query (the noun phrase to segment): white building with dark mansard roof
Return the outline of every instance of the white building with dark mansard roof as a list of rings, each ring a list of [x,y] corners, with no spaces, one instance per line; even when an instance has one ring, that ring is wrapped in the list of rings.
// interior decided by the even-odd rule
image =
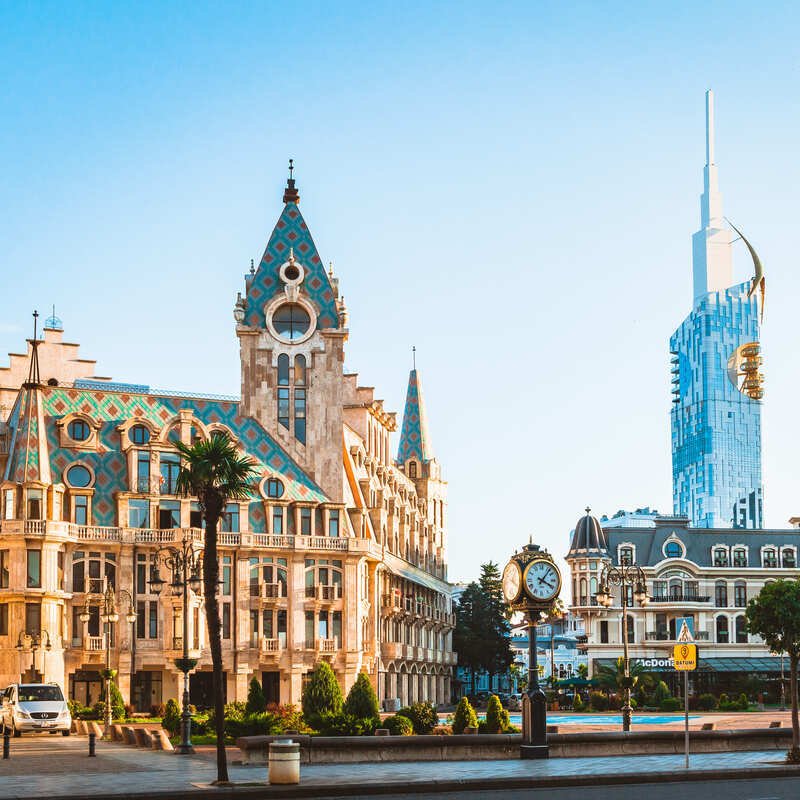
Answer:
[[[182,653],[182,604],[166,590],[156,595],[148,581],[156,550],[187,538],[203,546],[198,503],[175,493],[179,465],[175,442],[189,443],[224,431],[257,466],[258,480],[249,501],[227,504],[220,534],[222,637],[228,700],[245,700],[250,677],[261,679],[268,701],[299,703],[305,675],[323,658],[329,662],[346,693],[361,671],[367,671],[381,700],[449,702],[451,691],[453,614],[446,565],[446,485],[431,447],[417,370],[411,373],[397,460],[390,453],[396,417],[356,375],[343,372],[348,317],[333,274],[326,272],[300,210],[295,180],[289,177],[282,210],[260,262],[252,268],[234,310],[241,355],[241,393],[236,398],[162,391],[94,376],[94,362],[77,358],[77,346],[63,343],[59,324],[0,371],[0,391],[6,400],[0,439],[0,682],[11,683],[23,675],[61,683],[70,696],[88,705],[99,698],[106,645],[124,697],[142,711],[179,695],[179,676],[173,660]],[[201,597],[191,592],[188,610],[190,655],[200,662],[190,681],[193,704],[209,704],[211,666]],[[92,593],[108,587],[118,593],[119,622],[103,625]],[[128,591],[137,621],[125,624]],[[39,377],[30,378],[33,361],[39,364]],[[47,653],[36,643],[50,641]]]

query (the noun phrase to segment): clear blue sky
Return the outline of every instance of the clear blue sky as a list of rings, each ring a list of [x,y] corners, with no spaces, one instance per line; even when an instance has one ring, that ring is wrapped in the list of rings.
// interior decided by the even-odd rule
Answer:
[[[0,6],[0,239],[3,243],[0,352],[21,349],[32,309],[56,304],[69,338],[99,362],[99,374],[171,388],[236,393],[239,368],[231,308],[251,258],[259,258],[278,213],[287,157],[295,157],[302,207],[323,259],[333,261],[351,313],[347,361],[391,406],[401,412],[412,343],[418,350],[434,443],[450,485],[450,576],[474,577],[482,560],[502,561],[530,535],[563,555],[569,531],[587,503],[600,513],[646,504],[671,510],[668,339],[692,304],[690,237],[698,225],[704,151],[704,90],[717,92],[717,154],[725,211],[756,245],[766,266],[764,462],[766,522],[778,527],[799,510],[798,485],[797,268],[798,12],[796,4],[398,3],[223,4],[5,3]],[[742,250],[737,261],[743,279],[750,267]]]

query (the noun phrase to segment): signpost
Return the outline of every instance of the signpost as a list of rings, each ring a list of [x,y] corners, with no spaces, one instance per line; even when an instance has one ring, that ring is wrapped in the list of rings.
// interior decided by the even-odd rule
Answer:
[[[674,670],[684,672],[685,727],[685,769],[689,768],[689,706],[688,683],[688,672],[697,669],[697,646],[693,642],[693,638],[686,620],[684,618],[677,639],[678,643],[674,647],[673,652]]]

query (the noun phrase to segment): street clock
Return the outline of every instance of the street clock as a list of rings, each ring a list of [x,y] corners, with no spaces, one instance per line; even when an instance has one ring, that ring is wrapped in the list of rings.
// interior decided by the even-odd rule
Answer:
[[[521,606],[534,605],[549,607],[560,594],[562,582],[560,570],[548,552],[531,543],[523,547],[522,551],[515,553],[504,569],[502,577],[502,587],[505,600],[510,606]]]

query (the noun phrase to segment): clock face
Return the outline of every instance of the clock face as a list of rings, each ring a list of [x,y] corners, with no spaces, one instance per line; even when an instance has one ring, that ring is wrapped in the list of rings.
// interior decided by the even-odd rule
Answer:
[[[502,588],[504,596],[507,602],[513,602],[517,597],[519,593],[521,584],[521,574],[519,566],[514,561],[510,561],[505,568],[502,577]]]
[[[535,560],[528,565],[525,574],[525,587],[528,594],[534,600],[545,602],[554,599],[560,591],[561,581],[558,569],[552,562],[545,560]]]

